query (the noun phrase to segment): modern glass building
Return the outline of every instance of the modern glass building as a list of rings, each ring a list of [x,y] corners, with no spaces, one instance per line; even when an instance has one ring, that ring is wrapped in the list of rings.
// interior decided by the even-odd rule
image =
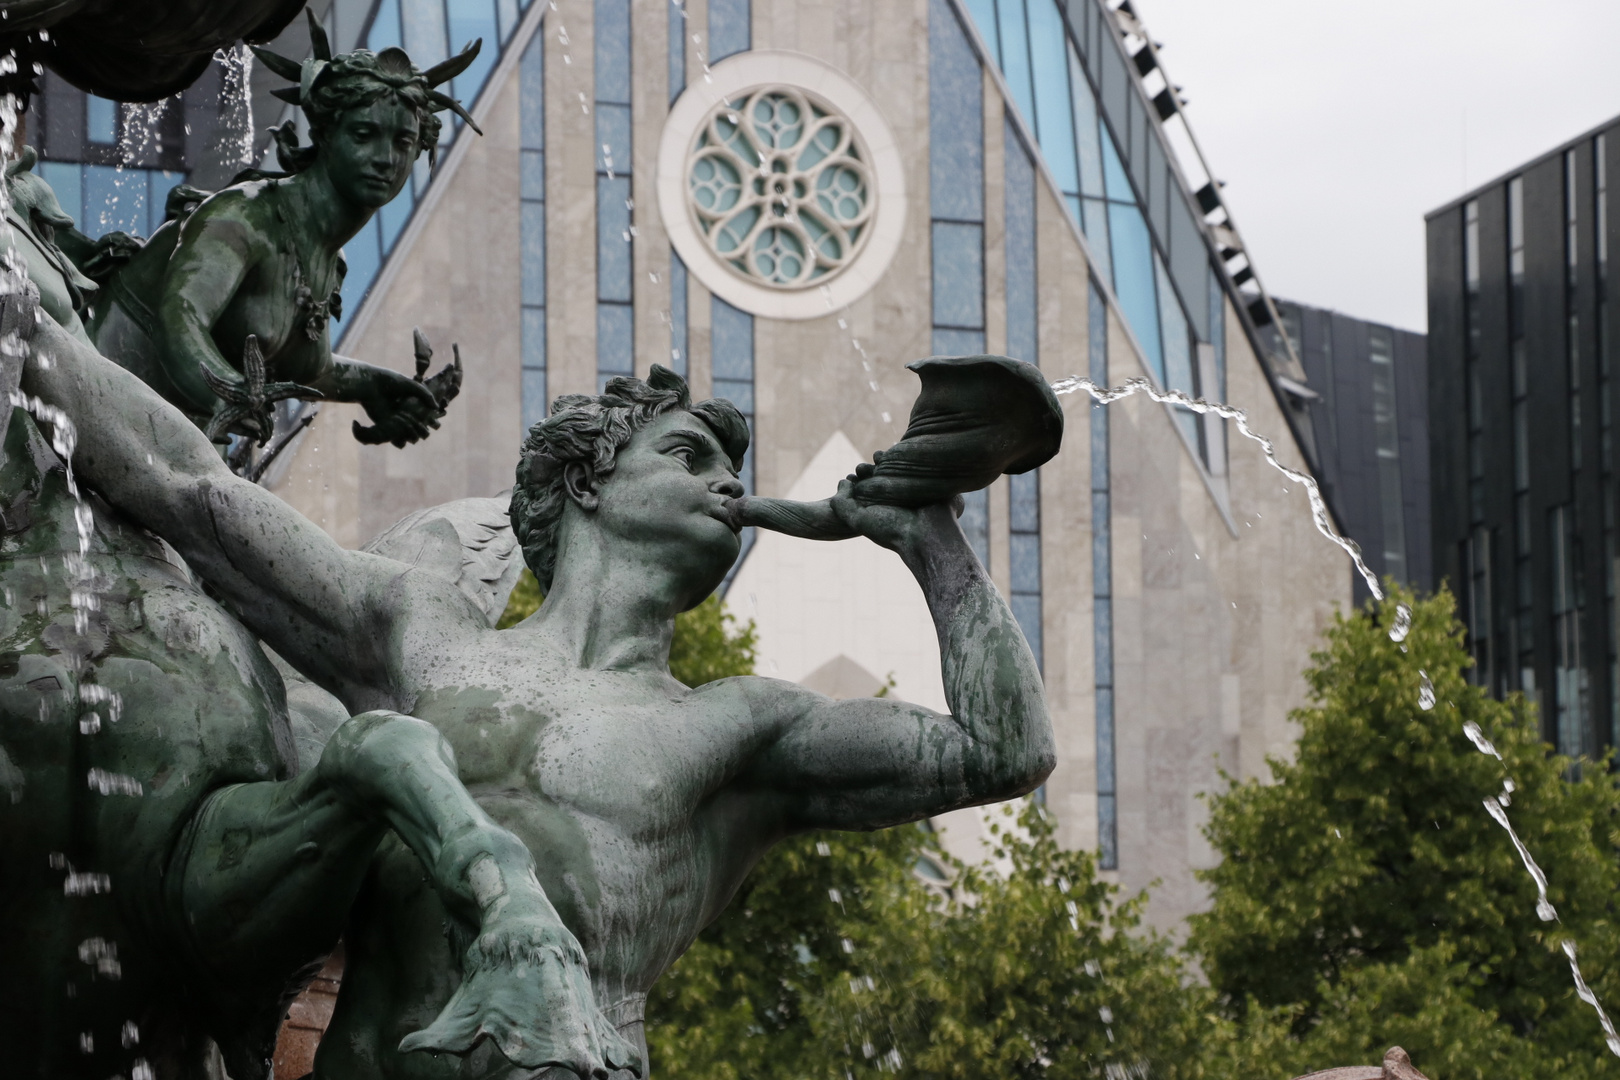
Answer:
[[[1430,420],[1435,572],[1455,590],[1469,630],[1477,681],[1499,695],[1519,689],[1539,703],[1547,737],[1562,753],[1594,755],[1620,741],[1620,703],[1616,683],[1612,305],[1615,285],[1606,272],[1614,225],[1609,180],[1620,166],[1619,117],[1428,214]]]

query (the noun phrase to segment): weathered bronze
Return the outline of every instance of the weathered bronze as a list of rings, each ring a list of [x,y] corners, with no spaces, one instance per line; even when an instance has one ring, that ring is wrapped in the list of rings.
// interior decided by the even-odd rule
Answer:
[[[280,95],[302,107],[310,125],[312,144],[300,147],[291,121],[276,133],[282,174],[249,173],[242,181],[184,207],[106,279],[87,328],[98,350],[135,373],[219,440],[232,433],[267,441],[273,424],[269,406],[276,399],[244,388],[243,342],[254,337],[270,382],[307,387],[306,396],[361,403],[374,424],[361,441],[403,444],[424,438],[437,427],[459,382],[459,372],[435,385],[331,352],[331,322],[342,315],[343,247],[379,208],[399,194],[421,152],[434,153],[441,127],[435,112],[462,107],[432,87],[458,75],[478,55],[480,42],[423,73],[397,48],[332,55],[324,33],[310,16],[314,56],[300,64],[258,48],[257,55],[273,71],[298,83]]]

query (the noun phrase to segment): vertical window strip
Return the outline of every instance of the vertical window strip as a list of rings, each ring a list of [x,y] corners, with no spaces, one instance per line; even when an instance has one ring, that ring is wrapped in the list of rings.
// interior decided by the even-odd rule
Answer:
[[[667,47],[668,53],[668,90],[669,100],[672,104],[685,89],[685,58],[686,26],[688,19],[686,0],[671,0],[668,15]]]
[[[671,304],[669,321],[671,333],[670,368],[682,377],[688,377],[689,319],[688,307],[689,283],[688,270],[680,256],[671,248],[670,288],[671,292]]]
[[[1035,168],[1030,151],[1017,134],[1015,123],[1005,123],[1004,166],[1007,354],[1031,364],[1038,364],[1036,297],[1036,247]],[[1043,662],[1040,513],[1039,474],[1031,472],[1009,477],[1009,544],[1012,609],[1039,665]]]
[[[1609,711],[1607,739],[1610,746],[1620,746],[1620,660],[1615,623],[1615,574],[1616,544],[1612,421],[1613,413],[1610,346],[1610,312],[1607,282],[1608,220],[1607,197],[1606,133],[1600,133],[1592,141],[1593,167],[1593,255],[1596,289],[1596,336],[1600,441],[1599,467],[1602,474],[1602,531],[1608,703]]]
[[[929,0],[929,59],[930,195],[932,283],[932,351],[937,355],[971,355],[985,352],[983,217],[984,172],[982,71],[965,32],[948,0]],[[987,562],[988,547],[980,555]]]
[[[1117,810],[1116,795],[1114,681],[1112,638],[1111,542],[1111,499],[1109,417],[1105,407],[1093,402],[1089,410],[1092,512],[1093,611],[1095,736],[1098,813],[1099,867],[1105,870],[1118,870]],[[1089,282],[1088,313],[1089,378],[1098,386],[1108,385],[1106,306],[1095,280]]]
[[[524,431],[544,418],[547,410],[545,208],[544,33],[534,32],[521,58],[519,76],[520,91],[521,297],[521,418]]]
[[[633,254],[634,230],[631,195],[631,52],[629,0],[594,0],[594,72],[597,193],[597,380],[599,393],[611,378],[634,374]]]
[[[750,432],[750,443],[738,476],[746,494],[755,493],[754,463],[758,447],[755,407],[755,366],[754,317],[728,303],[718,296],[711,296],[711,363],[713,395],[731,402],[744,416]],[[719,590],[724,594],[755,542],[756,530],[750,527],[743,530],[739,557]]]
[[[708,11],[709,61],[712,64],[751,48],[751,0],[709,0]]]

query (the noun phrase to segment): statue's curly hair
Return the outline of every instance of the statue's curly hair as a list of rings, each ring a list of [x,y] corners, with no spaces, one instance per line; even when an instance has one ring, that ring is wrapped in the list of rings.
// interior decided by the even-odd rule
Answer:
[[[588,463],[599,480],[613,472],[617,453],[635,433],[662,414],[678,409],[690,412],[709,427],[734,465],[739,471],[751,439],[746,420],[732,403],[721,398],[692,403],[685,379],[661,365],[654,365],[647,381],[620,376],[609,380],[602,395],[565,395],[554,401],[551,415],[530,427],[523,444],[509,514],[526,563],[538,580],[542,594],[551,590],[557,554],[557,532],[568,498],[564,480],[565,467],[572,462]]]

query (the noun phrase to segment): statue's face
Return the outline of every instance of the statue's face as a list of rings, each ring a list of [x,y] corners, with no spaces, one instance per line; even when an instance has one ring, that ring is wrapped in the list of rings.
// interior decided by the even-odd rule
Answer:
[[[415,112],[392,94],[385,94],[369,106],[348,111],[326,132],[322,142],[322,154],[328,174],[337,190],[352,202],[374,209],[381,207],[399,194],[408,178],[419,151],[419,123]]]
[[[739,537],[726,520],[726,500],[743,495],[742,486],[713,432],[697,416],[677,410],[662,415],[640,430],[618,451],[614,470],[600,486],[596,525],[604,543],[623,542],[652,552],[661,565],[679,570],[678,577],[692,595],[678,598],[683,604],[696,604],[714,590],[739,555]]]

